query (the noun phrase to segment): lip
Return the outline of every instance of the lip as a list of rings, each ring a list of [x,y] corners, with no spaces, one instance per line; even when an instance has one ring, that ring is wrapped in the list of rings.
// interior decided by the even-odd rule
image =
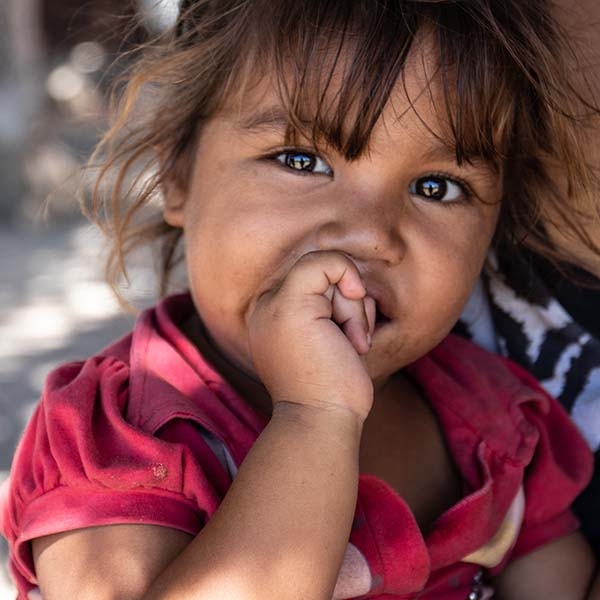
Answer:
[[[376,319],[374,329],[378,330],[384,327],[389,323],[391,322],[391,319],[384,314],[378,309],[377,308],[376,315]]]
[[[375,301],[376,309],[376,314],[375,331],[383,327],[384,327],[392,321],[395,315],[394,304],[389,293],[367,282],[365,286],[367,291],[367,295],[371,297]]]

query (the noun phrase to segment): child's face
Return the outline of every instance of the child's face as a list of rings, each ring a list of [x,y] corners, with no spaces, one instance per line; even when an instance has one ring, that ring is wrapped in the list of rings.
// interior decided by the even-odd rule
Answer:
[[[379,382],[433,348],[453,327],[480,271],[496,225],[499,211],[500,175],[483,163],[456,165],[454,157],[420,120],[436,131],[441,131],[429,93],[421,94],[415,103],[419,116],[410,108],[400,85],[374,130],[368,153],[350,163],[332,149],[318,153],[307,139],[293,149],[284,147],[285,119],[276,97],[264,83],[240,101],[233,102],[204,126],[199,140],[188,191],[168,193],[165,217],[170,224],[183,227],[190,288],[196,307],[210,335],[225,357],[247,374],[254,375],[248,341],[248,322],[259,296],[278,287],[300,257],[316,250],[334,250],[346,254],[357,265],[368,294],[377,302],[378,320],[365,364],[372,379]],[[414,99],[424,86],[418,73],[406,72],[406,83]]]

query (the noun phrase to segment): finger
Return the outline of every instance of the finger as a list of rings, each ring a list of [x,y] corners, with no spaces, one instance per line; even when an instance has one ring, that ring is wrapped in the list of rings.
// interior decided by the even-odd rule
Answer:
[[[351,299],[361,299],[365,296],[366,292],[357,267],[347,255],[339,252],[317,251],[303,255],[289,273],[282,287],[298,290],[304,293],[324,295],[331,299],[333,295],[333,286],[337,287],[344,297]]]
[[[332,320],[339,325],[347,338],[355,349],[360,354],[364,354],[368,352],[370,348],[370,338],[369,323],[363,299],[356,300],[346,298],[336,286],[332,299]]]

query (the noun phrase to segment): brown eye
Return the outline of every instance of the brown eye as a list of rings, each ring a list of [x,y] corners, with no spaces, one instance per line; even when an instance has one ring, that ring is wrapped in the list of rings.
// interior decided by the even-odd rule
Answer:
[[[428,175],[412,181],[409,187],[410,193],[421,197],[428,200],[442,202],[450,202],[459,200],[467,195],[461,184],[447,177],[435,175]]]
[[[297,172],[308,173],[332,175],[332,171],[328,165],[321,158],[314,154],[296,150],[282,152],[274,158],[285,167]]]
[[[315,160],[314,156],[302,153],[290,153],[286,155],[285,161],[285,165],[295,170],[306,171],[310,171],[314,168]]]

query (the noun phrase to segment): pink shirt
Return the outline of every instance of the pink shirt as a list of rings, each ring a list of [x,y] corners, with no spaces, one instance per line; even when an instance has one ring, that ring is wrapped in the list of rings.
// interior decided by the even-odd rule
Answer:
[[[61,366],[48,377],[40,404],[29,423],[15,455],[9,484],[0,514],[2,531],[10,544],[10,565],[22,600],[37,585],[29,540],[45,535],[91,526],[124,523],[158,524],[196,535],[218,508],[238,467],[266,423],[203,359],[177,326],[194,310],[188,295],[172,297],[140,316],[133,333],[88,361]],[[405,370],[427,395],[446,435],[447,444],[463,480],[464,497],[436,520],[428,534],[421,533],[407,504],[388,484],[372,476],[361,475],[355,522],[336,590],[335,598],[419,598],[463,600],[478,587],[481,568],[497,573],[511,559],[578,528],[569,506],[588,481],[592,467],[591,454],[564,411],[523,370],[452,335],[434,350]]]

